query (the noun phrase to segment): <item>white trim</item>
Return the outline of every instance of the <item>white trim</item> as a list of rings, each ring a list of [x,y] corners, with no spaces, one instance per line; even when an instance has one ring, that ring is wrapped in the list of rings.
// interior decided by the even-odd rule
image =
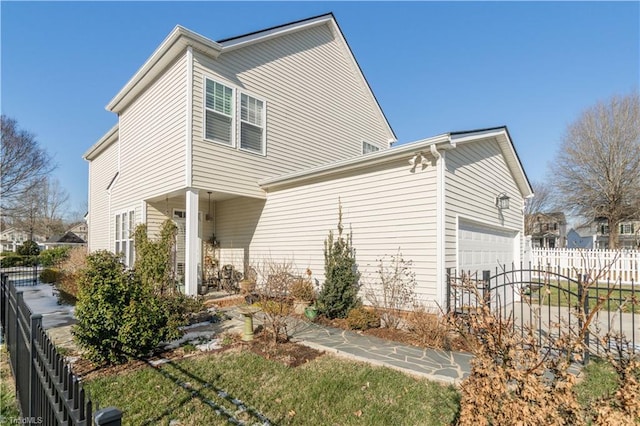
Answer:
[[[237,92],[236,101],[237,133],[237,148],[241,151],[262,156],[266,156],[267,146],[267,100],[259,96],[256,96],[246,91],[240,90],[239,89],[235,91]],[[262,148],[260,153],[246,148],[242,148],[241,129],[243,120],[241,118],[241,97],[243,94],[251,98],[253,98],[263,103],[263,107],[262,118],[263,122],[262,129],[263,130],[262,137]]]
[[[219,145],[231,148],[236,148],[236,139],[237,129],[235,129],[237,120],[236,117],[237,113],[236,98],[237,87],[227,82],[223,82],[224,80],[203,75],[202,90],[203,90],[202,97],[202,109],[203,113],[202,120],[203,125],[202,128],[202,136],[203,140],[219,144]],[[232,109],[233,113],[231,117],[231,138],[230,145],[222,141],[213,139],[207,138],[206,134],[207,128],[206,114],[209,109],[207,106],[207,90],[206,88],[207,80],[211,80],[213,82],[229,88],[232,90],[232,103],[233,101]],[[217,113],[219,112],[213,111]]]
[[[185,153],[185,186],[189,187],[192,183],[192,170],[193,130],[192,122],[193,120],[193,54],[192,47],[188,46],[186,54],[187,68],[186,107],[186,133],[185,142],[186,146]]]
[[[185,229],[185,294],[189,296],[197,296],[199,280],[198,277],[198,265],[200,261],[197,257],[198,251],[198,244],[199,240],[198,235],[198,225],[199,199],[198,190],[193,188],[187,188],[185,194],[185,204],[186,208]]]
[[[107,132],[95,143],[83,154],[83,158],[87,161],[91,161],[107,147],[112,143],[119,139],[119,123],[117,123]]]
[[[143,200],[141,200],[141,214],[140,223],[143,224],[147,224],[147,203]]]
[[[112,112],[119,113],[143,90],[145,83],[150,82],[158,76],[166,66],[167,66],[186,49],[187,46],[192,46],[215,59],[220,55],[222,49],[221,45],[203,36],[178,25],[174,29],[140,68],[111,101],[107,104],[106,109]]]
[[[445,221],[446,217],[445,210],[445,172],[446,166],[445,153],[438,151],[436,145],[432,144],[429,148],[431,153],[436,160],[436,283],[436,299],[440,306],[444,306],[446,301],[445,299],[446,295],[445,269],[446,265],[445,246]]]
[[[386,149],[366,155],[359,154],[351,158],[283,175],[261,180],[257,183],[264,188],[268,188],[295,183],[309,179],[330,175],[337,173],[365,167],[370,167],[373,165],[387,162],[404,156],[408,153],[429,149],[430,145],[438,144],[438,149],[442,151],[452,148],[449,142],[449,135],[445,134],[411,143],[403,144],[391,149]]]
[[[127,267],[132,268],[135,261],[135,248],[134,237],[135,227],[138,223],[137,218],[137,211],[135,207],[129,207],[113,212],[110,218],[114,218],[114,225],[112,234],[113,240],[113,253],[118,254],[120,253],[116,250],[116,243],[127,242],[127,247],[124,252],[124,263]],[[120,239],[116,238],[117,233],[122,231],[117,229],[117,217],[120,217],[120,221],[122,215],[126,215],[127,227],[129,234],[126,239],[121,232]],[[133,217],[133,227],[131,227],[131,217]]]

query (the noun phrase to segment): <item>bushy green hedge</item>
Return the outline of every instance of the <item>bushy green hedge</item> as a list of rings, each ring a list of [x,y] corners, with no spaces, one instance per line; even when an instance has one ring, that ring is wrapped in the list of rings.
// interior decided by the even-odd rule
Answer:
[[[100,251],[87,256],[87,267],[79,276],[80,291],[75,313],[78,320],[73,332],[75,338],[80,347],[85,349],[87,358],[95,362],[120,363],[132,358],[149,355],[161,342],[178,337],[180,333],[177,327],[184,324],[184,315],[180,310],[183,306],[180,302],[169,297],[155,295],[150,285],[143,283],[134,273],[127,271],[120,261],[118,256],[106,251]]]
[[[63,261],[67,259],[71,246],[61,246],[41,251],[39,257],[40,265],[46,267],[59,266]]]

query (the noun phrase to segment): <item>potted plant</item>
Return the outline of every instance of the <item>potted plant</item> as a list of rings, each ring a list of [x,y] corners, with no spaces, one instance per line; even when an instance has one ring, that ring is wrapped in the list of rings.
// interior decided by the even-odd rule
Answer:
[[[314,321],[318,314],[318,310],[314,303],[314,305],[307,306],[304,310],[304,314],[310,321]]]
[[[307,278],[299,278],[294,281],[291,287],[291,294],[294,299],[293,303],[294,305],[294,313],[301,315],[305,313],[305,309],[309,307],[315,298],[315,292],[311,281],[308,276]],[[310,276],[309,270],[306,275]]]

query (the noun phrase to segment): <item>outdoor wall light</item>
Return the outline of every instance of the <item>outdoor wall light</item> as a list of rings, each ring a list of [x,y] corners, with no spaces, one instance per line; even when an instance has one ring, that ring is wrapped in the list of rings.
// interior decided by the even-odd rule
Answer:
[[[509,209],[509,202],[510,198],[505,192],[501,192],[496,198],[496,208],[497,206],[499,210],[505,210]]]

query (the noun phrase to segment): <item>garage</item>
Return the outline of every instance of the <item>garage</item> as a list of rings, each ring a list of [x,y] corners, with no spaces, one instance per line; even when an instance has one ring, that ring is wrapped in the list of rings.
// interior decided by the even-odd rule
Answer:
[[[464,271],[477,272],[481,277],[481,271],[490,270],[493,276],[498,266],[506,265],[509,270],[511,265],[515,260],[515,253],[517,253],[516,238],[517,232],[504,229],[491,227],[467,221],[460,221],[458,227],[458,269]]]

